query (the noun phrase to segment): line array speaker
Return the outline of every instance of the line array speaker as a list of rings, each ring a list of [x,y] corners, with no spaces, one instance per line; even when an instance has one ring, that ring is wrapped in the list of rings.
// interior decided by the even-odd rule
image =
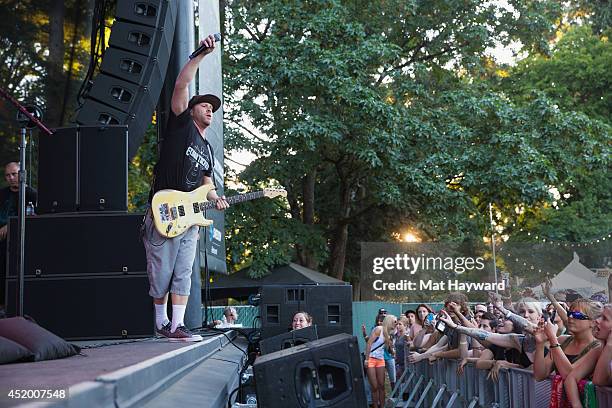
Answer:
[[[105,51],[100,68],[100,72],[95,79],[86,99],[76,118],[78,123],[86,125],[103,124],[121,124],[129,126],[129,146],[128,155],[130,159],[135,155],[143,139],[145,131],[149,125],[163,85],[169,61],[173,41],[178,2],[165,0],[127,0],[118,2],[115,22],[112,27],[109,43],[109,48]]]

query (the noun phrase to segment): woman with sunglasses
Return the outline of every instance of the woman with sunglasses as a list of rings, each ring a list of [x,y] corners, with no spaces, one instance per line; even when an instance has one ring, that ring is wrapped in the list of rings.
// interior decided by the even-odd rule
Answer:
[[[599,341],[594,338],[593,331],[595,320],[601,313],[601,307],[596,303],[586,299],[576,299],[570,306],[570,310],[567,314],[568,318],[568,330],[570,335],[557,336],[557,327],[550,321],[541,321],[534,333],[536,341],[536,349],[534,365],[534,377],[538,382],[545,379],[554,371],[564,379],[572,369],[574,364],[591,350],[600,346]],[[550,352],[545,358],[544,351],[546,341],[549,345]]]
[[[612,385],[612,367],[610,366],[612,357],[612,304],[606,304],[601,315],[595,321],[593,332],[595,338],[602,342],[604,346],[593,349],[576,363],[564,381],[564,386],[567,397],[573,408],[582,408],[578,384],[581,380],[589,377],[592,372],[592,379],[593,383],[598,386],[608,386]]]

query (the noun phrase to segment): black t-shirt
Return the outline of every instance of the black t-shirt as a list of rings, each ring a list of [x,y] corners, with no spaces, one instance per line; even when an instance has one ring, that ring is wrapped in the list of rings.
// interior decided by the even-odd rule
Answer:
[[[166,136],[163,142],[159,161],[155,170],[155,179],[154,192],[164,189],[171,189],[188,192],[193,190],[201,185],[203,176],[211,177],[213,164],[211,157],[212,149],[206,140],[202,137],[193,121],[189,109],[177,116],[171,111],[166,130]]]
[[[494,344],[492,344],[487,348],[492,352],[493,356],[493,360],[506,360],[512,362],[514,362],[512,357],[510,353],[508,353],[509,350],[503,347],[498,346]]]
[[[6,225],[10,216],[18,216],[19,195],[18,191],[14,192],[7,187],[0,190],[0,227]],[[30,201],[36,206],[37,200],[37,191],[29,186],[26,186],[25,198],[26,207]]]

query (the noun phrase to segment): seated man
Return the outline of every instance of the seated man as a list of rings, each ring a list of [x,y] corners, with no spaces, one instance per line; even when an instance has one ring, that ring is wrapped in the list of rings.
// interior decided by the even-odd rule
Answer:
[[[8,228],[8,221],[9,217],[18,215],[19,201],[19,172],[20,168],[19,163],[11,162],[5,166],[4,176],[8,186],[0,190],[0,305],[0,309],[5,303],[5,279],[6,273],[5,269],[6,265],[6,247]],[[37,198],[37,191],[26,185],[25,202],[26,206],[30,203],[36,206]]]
[[[221,321],[217,320],[215,322],[215,328],[226,328],[230,327],[243,326],[237,323],[238,315],[236,308],[228,306],[224,310],[222,319]]]

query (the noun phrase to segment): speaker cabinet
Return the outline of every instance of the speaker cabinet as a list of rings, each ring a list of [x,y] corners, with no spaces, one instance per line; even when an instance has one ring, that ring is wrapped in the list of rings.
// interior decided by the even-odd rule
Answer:
[[[261,287],[260,315],[261,319],[261,335],[263,339],[286,333],[291,325],[293,315],[299,311],[305,311],[313,317],[313,322],[317,327],[317,331],[320,338],[340,333],[352,334],[352,287],[347,284],[320,284],[316,285],[278,286]]]
[[[127,126],[83,126],[58,129],[52,137],[41,138],[39,148],[39,178],[38,213],[55,213],[81,211],[127,211],[128,168],[127,151]]]
[[[42,278],[47,277],[64,277],[92,275],[113,275],[142,274],[146,272],[146,256],[140,236],[140,228],[143,218],[143,214],[111,214],[103,213],[94,215],[79,214],[73,215],[47,215],[26,217],[26,229],[24,273],[26,277]],[[17,225],[17,217],[11,217],[9,221],[8,242],[8,277],[14,278],[18,277],[19,243],[19,231]]]
[[[121,124],[129,126],[129,142],[128,155],[130,159],[135,155],[143,139],[145,131],[149,125],[163,85],[169,61],[173,41],[178,2],[165,0],[126,0],[118,2],[115,22],[112,27],[109,42],[109,48],[105,51],[100,68],[100,74],[96,77],[84,103],[76,118],[77,122],[84,125],[100,124],[104,125]]]
[[[363,369],[356,337],[346,334],[339,334],[266,355],[257,359],[254,368],[258,405],[267,408],[279,408],[294,407],[298,408],[323,407],[352,408],[367,407],[364,383]]]
[[[41,137],[39,141],[39,156],[38,183],[39,189],[37,211],[42,213],[47,212],[57,212],[76,211],[79,200],[76,181],[78,172],[78,152],[77,133],[74,128],[58,128],[51,137]]]
[[[39,278],[26,278],[24,284],[24,314],[30,316],[41,326],[65,339],[92,339],[149,337],[154,335],[154,313],[151,299],[148,294],[149,286],[147,275],[142,273],[137,275],[114,276],[110,275]],[[17,294],[17,278],[7,279],[7,314],[12,317],[16,314]]]
[[[297,330],[293,330],[289,332],[265,339],[260,342],[260,350],[262,355],[267,354],[303,344],[318,339],[316,324],[315,325]]]
[[[79,211],[127,211],[128,167],[127,153],[128,143],[128,135],[126,126],[115,126],[111,127],[79,127],[79,174],[78,181],[80,197]]]

